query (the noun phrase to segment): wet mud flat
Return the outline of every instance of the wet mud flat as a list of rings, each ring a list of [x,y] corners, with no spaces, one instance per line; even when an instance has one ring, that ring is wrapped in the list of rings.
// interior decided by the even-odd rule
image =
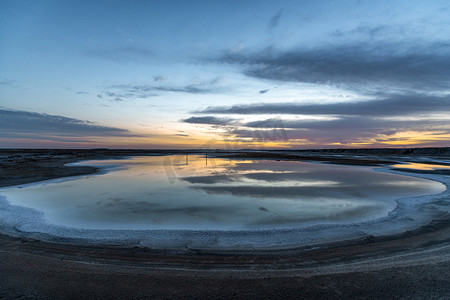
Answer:
[[[352,297],[369,298],[408,298],[423,299],[448,297],[450,292],[450,219],[447,209],[427,224],[413,230],[390,236],[377,235],[325,244],[280,250],[250,251],[207,251],[200,249],[160,250],[145,246],[109,245],[98,245],[66,240],[45,241],[37,239],[0,235],[0,298],[48,299],[63,298],[72,299],[87,298],[91,299],[118,298],[257,298],[348,298]],[[63,164],[88,159],[117,158],[136,155],[184,154],[186,152],[130,151],[89,150],[59,151],[49,153],[45,151],[29,152],[17,149],[16,153],[2,153],[0,180],[2,186],[15,185],[65,176],[71,176],[97,172],[96,168],[77,169]],[[346,164],[367,159],[376,164],[395,163],[415,159],[410,153],[405,159],[398,153],[383,156],[377,161],[373,154],[353,154],[336,157],[336,162]],[[265,159],[283,159],[296,160],[305,153],[235,153],[215,152],[208,155],[226,156],[235,155]],[[417,161],[439,162],[446,164],[447,155],[417,155]],[[320,153],[307,153],[311,160],[324,161]],[[441,170],[436,173],[443,177],[449,174]],[[328,163],[331,155],[325,153]],[[434,174],[432,170],[425,174]]]

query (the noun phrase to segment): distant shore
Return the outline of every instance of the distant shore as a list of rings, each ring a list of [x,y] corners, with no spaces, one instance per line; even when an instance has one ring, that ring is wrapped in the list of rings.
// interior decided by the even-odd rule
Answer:
[[[391,295],[407,298],[430,298],[447,297],[450,293],[450,218],[448,209],[428,223],[413,230],[389,236],[369,236],[355,240],[347,240],[311,247],[306,246],[282,251],[217,253],[193,249],[182,253],[158,250],[145,246],[139,247],[123,245],[100,245],[58,241],[42,241],[37,239],[0,235],[0,298],[26,297],[39,299],[56,298],[97,298],[114,297],[125,298],[131,295],[137,298],[232,298],[318,297],[323,298],[361,297],[382,298]],[[0,153],[0,187],[10,186],[63,177],[90,174],[99,171],[93,167],[65,166],[65,164],[84,160],[117,158],[139,155],[162,155],[207,152],[203,150],[182,151],[170,150],[20,150],[2,149]],[[407,161],[448,164],[448,148],[424,149],[409,151],[402,149],[376,151],[372,149],[355,151],[339,150],[304,151],[208,151],[208,155],[238,159],[273,159],[315,161],[329,163],[380,166]],[[422,171],[427,174],[449,175],[445,172]],[[442,199],[440,205],[446,207],[450,199]]]
[[[174,150],[141,150],[101,149],[0,149],[0,187],[10,186],[63,177],[92,174],[98,170],[94,167],[82,166],[65,166],[66,164],[84,160],[121,158],[131,156],[167,155],[174,154],[201,154],[206,153],[213,157],[225,157],[237,159],[275,159],[324,162],[325,163],[354,165],[377,166],[400,162],[405,160],[412,161],[428,162],[450,157],[450,147],[445,148],[377,149],[341,149],[307,150],[236,150],[232,151],[208,149]],[[439,163],[450,164],[449,162],[445,161]]]

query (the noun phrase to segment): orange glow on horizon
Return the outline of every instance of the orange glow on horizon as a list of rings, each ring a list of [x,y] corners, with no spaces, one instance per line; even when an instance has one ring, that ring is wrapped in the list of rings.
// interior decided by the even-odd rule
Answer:
[[[0,139],[0,145],[7,148],[12,148],[9,144],[19,145],[13,148],[114,148],[159,149],[221,149],[226,150],[249,149],[270,149],[321,148],[352,148],[403,147],[412,146],[419,147],[423,144],[428,147],[433,145],[442,146],[439,142],[450,141],[450,134],[440,131],[405,131],[389,135],[380,135],[374,138],[364,139],[358,139],[345,143],[341,143],[337,142],[329,143],[325,141],[319,142],[312,142],[305,139],[292,139],[280,141],[267,139],[266,140],[253,138],[236,138],[220,135],[203,135],[205,136],[186,134],[188,136],[179,136],[175,134],[148,134],[144,136],[102,137],[70,137],[65,140],[55,137],[43,137],[39,139],[16,138]]]

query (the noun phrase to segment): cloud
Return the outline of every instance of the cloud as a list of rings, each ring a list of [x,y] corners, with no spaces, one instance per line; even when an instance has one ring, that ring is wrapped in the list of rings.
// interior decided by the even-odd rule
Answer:
[[[100,97],[105,96],[116,101],[122,101],[132,99],[143,99],[158,96],[162,93],[167,93],[165,92],[174,93],[199,94],[206,94],[223,91],[221,87],[217,85],[217,78],[210,81],[206,81],[184,85],[172,85],[168,84],[164,85],[148,84],[123,84],[108,86],[109,90],[100,95]],[[154,79],[155,82],[165,81],[167,79]]]
[[[426,118],[405,120],[392,118],[382,118],[362,116],[341,116],[337,119],[331,120],[285,120],[281,122],[279,119],[271,119],[249,122],[243,125],[247,127],[240,127],[233,131],[236,138],[252,138],[257,133],[265,132],[266,141],[279,141],[283,140],[279,133],[282,132],[293,144],[298,140],[318,144],[330,144],[334,143],[347,144],[371,140],[372,142],[381,143],[401,141],[405,141],[405,137],[398,137],[395,135],[404,132],[415,132],[422,139],[421,132],[431,137],[436,141],[440,139],[446,139],[450,133],[450,126],[447,118],[435,119],[428,119]],[[284,128],[276,130],[272,129],[274,122],[283,124]]]
[[[44,114],[32,112],[12,110],[0,109],[0,137],[7,137],[11,138],[16,137],[36,139],[41,139],[45,137],[52,140],[61,141],[62,137],[66,141],[72,138],[83,137],[109,137],[107,136],[129,137],[133,136],[128,130],[117,128],[98,125],[92,122],[61,116]]]
[[[187,119],[182,120],[183,122],[193,124],[199,124],[218,125],[230,125],[234,123],[235,119],[227,118],[220,118],[212,116],[206,116],[202,117],[191,117]]]
[[[209,93],[213,90],[201,85],[190,84],[185,86],[180,87],[168,86],[159,86],[153,87],[153,90],[157,91],[183,93],[198,94]]]
[[[153,81],[158,82],[160,82],[168,80],[169,79],[165,76],[161,75],[157,76],[156,75],[153,79]]]
[[[351,43],[336,45],[306,48],[289,51],[281,51],[271,47],[256,52],[230,52],[219,57],[216,62],[238,65],[243,74],[258,79],[334,85],[359,92],[364,96],[361,101],[318,104],[315,98],[315,103],[284,102],[239,104],[231,106],[211,106],[193,113],[213,115],[234,114],[245,115],[286,115],[288,119],[282,120],[282,126],[274,126],[280,119],[268,119],[236,124],[231,133],[236,139],[259,140],[275,142],[286,141],[292,145],[296,143],[320,145],[350,144],[375,145],[421,143],[429,145],[437,144],[448,138],[450,132],[447,120],[423,119],[423,115],[450,114],[450,43],[441,42],[421,43],[412,41],[399,43],[377,42],[363,41],[357,44]],[[387,29],[381,26],[376,28],[360,26],[353,33],[375,40],[387,35]],[[296,120],[291,117],[296,115],[307,116],[327,115],[333,118],[328,120]],[[368,95],[373,99],[366,101]]]
[[[444,139],[448,140],[450,133],[449,117],[445,117],[445,110],[440,108],[446,107],[450,112],[450,104],[438,106],[431,111],[425,111],[413,113],[408,117],[403,114],[385,114],[381,116],[377,111],[369,113],[373,107],[369,107],[362,115],[353,115],[357,111],[349,110],[345,103],[341,103],[350,115],[333,114],[333,119],[293,119],[291,115],[286,118],[272,118],[248,122],[235,122],[231,128],[227,122],[216,122],[217,117],[211,116],[204,123],[218,126],[222,124],[232,138],[237,139],[250,139],[254,142],[264,143],[273,142],[282,142],[294,145],[299,143],[321,145],[342,144],[340,145],[365,142],[377,143],[382,146],[390,142],[404,142],[415,139],[425,142],[439,141]],[[293,113],[295,107],[289,107],[288,113]],[[269,110],[273,113],[279,114],[281,110]],[[430,117],[429,113],[438,114]],[[323,110],[316,112],[322,114]],[[274,109],[270,104],[265,104]],[[425,101],[423,106],[428,105]],[[226,114],[231,112],[227,109]],[[388,106],[388,110],[393,108]],[[266,108],[265,113],[269,112]]]
[[[313,115],[345,115],[384,116],[401,115],[420,114],[434,112],[441,112],[450,111],[450,96],[430,96],[417,94],[415,95],[392,95],[382,99],[367,101],[334,103],[330,104],[313,104],[291,103],[266,103],[258,104],[236,105],[230,107],[212,106],[196,113],[221,114],[290,114]]]
[[[142,46],[138,46],[123,46],[114,48],[106,49],[93,49],[85,51],[85,54],[88,56],[116,62],[126,62],[124,63],[135,62],[140,63],[145,62],[149,62],[156,58],[156,55],[154,51],[146,47]]]
[[[287,144],[301,143],[306,144],[325,145],[358,143],[364,145],[409,144],[413,143],[436,144],[449,137],[450,131],[447,118],[436,119],[431,116],[450,114],[450,42],[443,40],[426,40],[420,37],[421,30],[416,26],[397,25],[393,28],[382,24],[375,26],[362,24],[348,31],[334,31],[329,42],[312,45],[304,45],[288,49],[281,49],[271,46],[258,50],[227,51],[211,59],[205,58],[205,61],[236,66],[241,73],[253,78],[273,81],[315,84],[323,86],[330,85],[355,92],[361,96],[360,101],[351,101],[335,103],[318,103],[319,98],[309,102],[284,102],[238,104],[231,106],[212,106],[193,112],[211,116],[239,114],[243,116],[250,115],[254,118],[259,115],[287,115],[280,126],[280,119],[272,118],[244,123],[240,121],[224,128],[237,140],[258,140],[278,142],[283,141]],[[305,120],[304,116],[329,116],[328,120]],[[278,23],[283,11],[279,11],[271,20],[274,29]],[[261,95],[267,93],[268,89],[259,91]],[[301,115],[303,119],[294,119],[295,115]]]
[[[157,96],[158,94],[154,92],[151,87],[143,86],[131,86],[122,85],[118,86],[110,86],[111,91],[107,91],[97,97],[101,98],[106,97],[115,101],[124,101],[130,99],[143,99]]]
[[[395,25],[392,24],[388,25],[383,24],[375,25],[361,24],[350,30],[346,31],[339,30],[337,29],[331,33],[332,38],[333,37],[351,39],[358,38],[356,39],[371,40],[379,38],[381,39],[392,38],[396,36],[404,36],[410,34],[414,35],[417,34],[415,27],[411,26],[411,24]]]
[[[268,23],[268,30],[271,31],[275,29],[278,26],[283,13],[284,8],[280,9],[270,18],[270,19]]]
[[[5,78],[0,78],[0,85],[4,85],[4,86],[8,85],[12,85],[16,83],[16,81],[11,79]]]
[[[342,85],[352,89],[380,89],[389,87],[400,90],[430,91],[436,89],[448,89],[450,85],[450,43],[444,42],[424,43],[411,41],[400,43],[376,42],[378,43],[365,42],[304,48],[288,51],[282,51],[270,46],[262,51],[250,52],[229,52],[213,60],[221,63],[239,65],[243,73],[251,77],[281,81]]]
[[[424,128],[437,125],[445,125],[448,123],[447,119],[441,120],[430,120],[426,119],[414,120],[389,119],[363,116],[340,116],[339,118],[331,120],[290,120],[270,119],[255,121],[244,124],[244,126],[254,128],[274,128],[274,124],[276,124],[278,128],[291,129],[333,129],[333,131],[339,129],[355,129],[360,130],[364,129],[379,130],[390,128],[396,128],[400,127],[405,128],[410,128],[419,127]]]

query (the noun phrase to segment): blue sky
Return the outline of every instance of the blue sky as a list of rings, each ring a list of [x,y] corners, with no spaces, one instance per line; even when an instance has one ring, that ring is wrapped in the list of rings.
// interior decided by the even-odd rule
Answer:
[[[447,34],[450,23],[450,5],[445,1],[57,1],[10,1],[0,0],[0,147],[113,147],[160,148],[231,147],[306,148],[450,146],[450,42]]]

